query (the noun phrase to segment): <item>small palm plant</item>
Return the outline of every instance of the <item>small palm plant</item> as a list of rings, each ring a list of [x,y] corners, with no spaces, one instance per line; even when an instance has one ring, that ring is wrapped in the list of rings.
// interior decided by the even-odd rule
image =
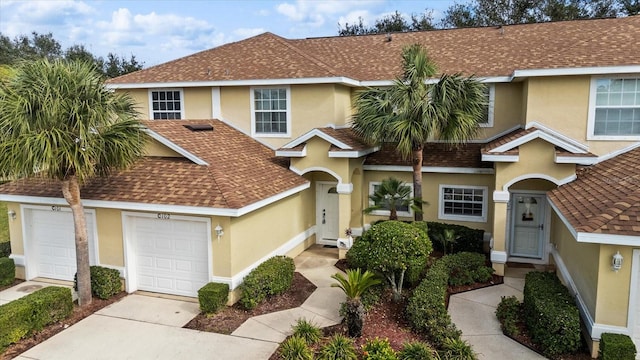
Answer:
[[[364,309],[361,299],[362,294],[371,287],[380,283],[380,279],[377,278],[375,274],[367,270],[363,274],[359,268],[357,269],[349,269],[346,271],[347,277],[345,278],[342,274],[338,273],[330,276],[339,282],[332,284],[332,287],[338,287],[343,290],[347,297],[345,309],[345,320],[347,324],[348,334],[351,337],[360,337],[362,333]]]
[[[367,214],[377,210],[390,210],[389,220],[397,220],[398,218],[397,212],[399,207],[409,207],[415,212],[421,212],[420,202],[418,200],[411,197],[411,188],[404,183],[404,182],[393,177],[386,179],[384,179],[374,192],[375,193],[369,196],[369,197],[373,205],[363,210]]]
[[[443,250],[443,254],[446,255],[447,253],[447,248],[449,248],[449,252],[453,254],[453,247],[457,240],[458,240],[458,236],[456,236],[455,230],[451,229],[444,229],[443,233],[434,235],[435,239],[442,244]]]

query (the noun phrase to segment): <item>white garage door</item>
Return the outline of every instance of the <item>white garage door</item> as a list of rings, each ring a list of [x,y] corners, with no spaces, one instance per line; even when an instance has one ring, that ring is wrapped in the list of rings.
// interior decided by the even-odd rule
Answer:
[[[70,209],[57,207],[49,208],[31,208],[25,209],[25,227],[27,231],[28,245],[28,279],[40,277],[72,281],[76,272],[75,239],[73,219]],[[87,213],[86,218],[90,249],[91,251],[94,238],[94,218],[91,213]]]
[[[132,230],[132,249],[135,254],[135,277],[137,285],[137,289],[155,292],[187,296],[197,296],[197,291],[209,281],[208,251],[209,227],[208,222],[173,219],[162,219],[146,217],[129,217]]]

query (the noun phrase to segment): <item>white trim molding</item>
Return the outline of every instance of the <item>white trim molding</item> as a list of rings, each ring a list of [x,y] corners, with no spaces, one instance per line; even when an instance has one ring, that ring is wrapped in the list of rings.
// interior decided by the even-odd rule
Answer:
[[[528,174],[524,174],[514,178],[503,186],[503,191],[508,191],[509,187],[514,184],[520,181],[530,179],[543,179],[552,182],[558,186],[561,186],[574,180],[578,177],[574,174],[562,179],[557,179],[549,175],[540,173],[530,173]]]
[[[13,259],[16,266],[22,266],[24,267],[26,263],[25,258],[25,256],[23,255],[13,254],[13,253],[9,255],[9,258]]]
[[[353,191],[353,184],[351,183],[338,183],[336,187],[336,190],[338,194],[351,194]]]
[[[640,80],[640,76],[638,76],[636,70],[636,74],[631,75],[627,74],[624,75],[620,74],[612,77],[610,73],[608,76],[603,75],[601,76],[593,76],[591,79],[589,97],[588,111],[587,134],[586,133],[587,140],[634,141],[640,140],[640,134],[620,135],[596,135],[595,132],[596,103],[597,91],[597,84],[598,80],[607,79],[636,79]],[[640,110],[639,105],[628,105],[621,107],[615,107],[619,109],[623,108]]]
[[[499,153],[511,150],[519,146],[536,139],[542,139],[554,145],[562,148],[573,153],[583,154],[587,152],[585,146],[576,141],[569,138],[535,122],[527,123],[526,129],[536,127],[536,130],[507,143],[499,146],[491,150],[490,153]]]
[[[301,150],[297,150],[281,149],[275,151],[276,156],[285,157],[306,157],[307,153],[307,146],[305,145]]]
[[[220,87],[213,87],[211,88],[212,96],[212,117],[215,119],[221,119],[222,117],[221,100],[221,92]]]
[[[491,162],[519,162],[519,155],[503,154],[482,154],[481,157],[482,161]]]
[[[495,173],[494,168],[477,168],[455,167],[440,167],[424,166],[420,169],[422,173],[435,173],[458,174],[484,174],[491,175]],[[373,171],[404,172],[413,172],[412,166],[392,165],[364,165],[362,170]]]
[[[342,178],[337,173],[332,170],[328,168],[316,166],[303,169],[302,170],[297,168],[292,165],[288,168],[298,175],[302,176],[303,175],[309,172],[316,171],[326,172],[327,173],[331,175],[337,180],[339,184],[342,184],[343,182]]]
[[[369,148],[364,150],[350,151],[329,151],[328,154],[329,158],[359,158],[366,155],[376,152],[380,150],[380,146],[376,146],[376,147]]]
[[[478,123],[479,127],[484,128],[490,128],[494,126],[494,121],[495,99],[495,84],[489,83],[486,87],[488,91],[487,116],[487,123]]]
[[[535,69],[514,70],[512,78],[531,77],[562,76],[569,75],[593,75],[616,74],[625,74],[640,73],[640,65],[631,65],[629,66],[613,66],[591,67],[560,68]]]
[[[494,190],[493,195],[493,201],[497,203],[508,203],[510,199],[510,192],[508,191],[504,191]]]

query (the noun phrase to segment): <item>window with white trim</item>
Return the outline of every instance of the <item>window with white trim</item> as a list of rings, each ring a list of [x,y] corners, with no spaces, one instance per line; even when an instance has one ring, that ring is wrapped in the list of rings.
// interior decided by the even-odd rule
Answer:
[[[439,219],[464,221],[479,222],[486,222],[487,216],[487,196],[488,188],[480,186],[441,185],[439,186]]]
[[[289,87],[262,87],[251,89],[252,125],[252,131],[254,135],[263,136],[290,136],[290,91]]]
[[[369,197],[369,206],[380,205],[382,206],[382,209],[372,211],[370,214],[373,215],[385,216],[389,216],[390,212],[389,208],[388,201],[382,204],[375,204]],[[413,217],[413,212],[407,204],[402,206],[396,206],[397,215],[400,217]],[[380,185],[381,187],[381,182],[369,182],[369,196],[373,195],[378,189]],[[403,185],[411,189],[411,196],[413,193],[413,184],[408,183]]]
[[[480,127],[493,127],[494,119],[495,95],[495,84],[486,84],[485,93],[485,100],[486,104],[487,104],[483,110],[483,114],[481,119],[478,123]]]
[[[149,116],[154,120],[158,120],[183,119],[183,94],[181,89],[164,89],[162,90],[151,90],[149,91],[151,115]]]
[[[640,137],[640,78],[596,78],[592,79],[590,98],[589,119],[589,125],[590,135],[596,138],[603,138],[622,139],[625,137],[630,137],[635,138]]]

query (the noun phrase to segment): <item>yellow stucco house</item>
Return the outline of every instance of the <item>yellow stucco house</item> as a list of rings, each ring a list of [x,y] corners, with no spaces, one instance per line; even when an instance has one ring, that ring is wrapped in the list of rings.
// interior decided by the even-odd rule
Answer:
[[[388,86],[400,72],[402,46],[421,42],[444,73],[474,74],[488,85],[488,106],[479,137],[456,150],[436,141],[426,145],[422,170],[426,220],[460,224],[485,230],[495,272],[503,274],[508,263],[551,264],[576,296],[589,338],[597,342],[603,332],[627,333],[640,345],[640,124],[640,16],[620,18],[364,36],[288,39],[267,33],[189,56],[110,80],[110,88],[132,94],[152,138],[146,157],[130,170],[86,185],[83,192],[91,240],[92,263],[120,269],[128,292],[140,290],[191,296],[207,281],[225,282],[235,289],[247,273],[265,259],[276,254],[296,255],[313,243],[334,244],[348,227],[357,235],[372,222],[388,214],[384,211],[363,215],[369,195],[381,180],[393,175],[411,184],[411,167],[390,148],[364,144],[349,129],[355,91],[367,86]],[[21,181],[0,186],[0,200],[9,203],[12,250],[20,276],[68,279],[73,276],[71,220],[59,191],[50,185]],[[624,259],[621,268],[612,270],[612,259],[617,253]],[[400,216],[409,220],[413,215],[406,209]]]

